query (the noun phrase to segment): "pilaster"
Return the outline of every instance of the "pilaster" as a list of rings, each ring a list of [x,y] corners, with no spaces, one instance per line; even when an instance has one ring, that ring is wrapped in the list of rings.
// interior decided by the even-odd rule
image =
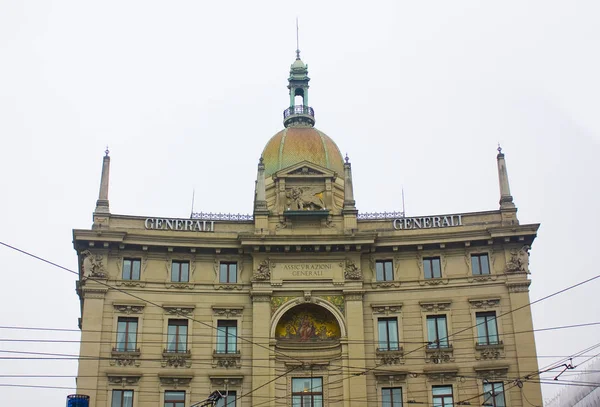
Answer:
[[[363,291],[346,291],[344,295],[346,303],[347,329],[347,336],[348,342],[347,346],[348,354],[347,360],[351,361],[353,368],[356,368],[357,373],[361,369],[366,369],[365,341],[363,311]],[[351,376],[343,386],[348,388],[349,397],[344,400],[344,407],[351,407],[351,400],[367,400],[367,383],[365,375]]]
[[[78,378],[77,382],[78,394],[85,394],[90,396],[90,407],[96,407],[97,397],[100,375],[100,349],[102,341],[101,336],[105,298],[108,288],[93,279],[87,279],[81,289],[82,303],[81,334],[80,354],[86,357],[79,359],[78,372]]]
[[[252,364],[252,388],[257,389],[251,394],[252,400],[249,405],[256,405],[264,403],[267,405],[274,405],[265,403],[266,400],[272,399],[274,392],[274,382],[269,383],[273,369],[270,366],[274,363],[271,359],[270,345],[267,345],[261,338],[270,338],[270,305],[271,293],[262,291],[254,291],[251,293],[252,301],[252,337],[259,338],[256,342],[263,343],[263,345],[252,344],[252,359],[261,362]]]

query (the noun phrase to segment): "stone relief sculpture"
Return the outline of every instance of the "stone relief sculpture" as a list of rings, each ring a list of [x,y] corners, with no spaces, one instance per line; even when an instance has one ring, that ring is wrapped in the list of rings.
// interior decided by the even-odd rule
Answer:
[[[325,205],[320,195],[325,191],[320,187],[291,187],[286,192],[286,196],[288,199],[288,208],[292,210],[316,210],[325,209]]]
[[[94,254],[89,251],[90,250],[86,250],[80,253],[83,258],[82,263],[83,277],[103,278],[107,278],[107,274],[102,261],[103,257],[99,254]]]
[[[344,275],[346,280],[361,280],[363,276],[360,270],[353,261],[349,260],[346,260]]]
[[[525,245],[519,250],[513,248],[510,252],[511,258],[507,261],[505,269],[505,273],[526,272],[526,267],[529,263],[529,252],[530,246]]]
[[[269,280],[271,276],[271,269],[270,271],[271,264],[269,260],[268,259],[261,262],[260,262],[258,267],[256,271],[253,276],[253,280],[260,281],[262,281]]]

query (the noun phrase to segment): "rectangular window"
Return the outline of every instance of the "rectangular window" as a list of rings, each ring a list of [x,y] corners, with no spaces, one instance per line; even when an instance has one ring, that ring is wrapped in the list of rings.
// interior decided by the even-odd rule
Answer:
[[[423,258],[424,274],[425,279],[441,278],[441,266],[440,257],[430,257],[428,258]]]
[[[375,264],[376,268],[376,281],[390,281],[394,280],[393,271],[393,261],[389,260],[377,260]]]
[[[471,254],[472,275],[490,275],[489,259],[488,254]]]
[[[164,407],[185,407],[185,391],[165,391],[164,396]]]
[[[394,350],[398,350],[399,348],[397,318],[378,318],[378,331],[379,341],[378,350],[387,351]]]
[[[493,312],[482,312],[476,313],[477,337],[477,345],[492,345],[499,344],[499,338],[498,334],[497,325],[496,313],[492,311]]]
[[[237,353],[237,320],[219,320],[217,324],[216,353]]]
[[[306,378],[292,378],[292,407],[323,407],[323,389],[322,378],[312,378],[308,377]]]
[[[111,407],[133,407],[133,394],[134,394],[133,390],[112,390],[112,398]]]
[[[187,349],[188,320],[178,319],[168,319],[167,343],[166,352],[178,352],[185,353]]]
[[[402,389],[398,387],[392,388],[382,388],[382,407],[402,407]]]
[[[454,407],[453,398],[453,393],[452,386],[432,386],[433,403],[433,407]]]
[[[505,407],[504,387],[502,382],[492,382],[490,383],[484,383],[484,401],[483,405],[487,406],[498,407]]]
[[[121,352],[132,352],[136,351],[137,336],[138,318],[123,317],[119,317],[117,323],[117,332],[116,345],[115,350]]]
[[[140,280],[141,263],[141,259],[123,259],[123,265],[122,280]]]
[[[189,282],[189,261],[172,261],[171,274],[171,282]]]
[[[219,281],[222,283],[237,283],[237,262],[220,262],[220,268]]]
[[[235,407],[236,405],[236,391],[231,391],[230,389],[227,393],[225,390],[220,390],[220,394],[221,393],[223,397],[217,401],[216,406],[217,407]]]
[[[445,315],[433,315],[427,317],[428,348],[445,348],[449,347],[448,338],[447,323]]]

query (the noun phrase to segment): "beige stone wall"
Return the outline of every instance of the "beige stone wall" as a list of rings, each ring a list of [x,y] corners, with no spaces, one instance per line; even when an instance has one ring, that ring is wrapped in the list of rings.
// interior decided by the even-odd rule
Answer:
[[[92,356],[79,362],[78,392],[92,396],[92,407],[109,407],[112,389],[134,389],[136,407],[161,405],[164,390],[186,390],[187,406],[206,397],[213,390],[223,390],[227,378],[229,389],[242,394],[254,392],[238,402],[237,406],[290,406],[290,377],[324,377],[327,406],[381,406],[381,387],[402,387],[405,402],[431,403],[431,386],[446,383],[453,387],[455,401],[470,400],[472,406],[482,402],[482,379],[486,377],[505,382],[509,407],[526,406],[524,396],[534,404],[542,403],[539,385],[527,381],[523,388],[513,387],[509,378],[522,377],[537,370],[530,309],[510,312],[528,303],[528,250],[539,225],[503,226],[500,210],[462,215],[463,226],[395,231],[392,220],[359,221],[357,231],[343,231],[343,216],[337,215],[328,220],[318,219],[293,220],[282,226],[281,216],[269,216],[269,230],[257,234],[253,222],[215,222],[215,232],[163,231],[145,230],[143,217],[107,215],[94,230],[74,230],[75,247],[79,254],[87,250],[100,259],[97,264],[106,275],[89,278],[89,271],[82,267],[80,294],[83,300],[81,356]],[[344,333],[334,347],[285,348],[273,335],[273,327],[283,311],[308,302],[329,309],[338,319]],[[238,327],[240,355],[233,358],[234,365],[221,366],[214,356],[217,319],[236,319]],[[446,314],[452,350],[436,356],[441,362],[435,364],[426,348],[425,317],[431,314]],[[189,355],[179,361],[170,361],[164,354],[168,319],[189,317]],[[488,350],[475,347],[475,313],[482,310],[508,314],[497,322],[503,345]],[[138,355],[114,353],[118,317],[138,317]],[[377,353],[377,317],[397,317],[402,353]],[[299,276],[282,272],[276,264],[332,264],[331,275]],[[125,281],[121,279],[123,258],[140,258],[143,264],[141,281]],[[473,277],[469,257],[474,253],[488,253],[492,272],[489,276]],[[179,284],[170,282],[170,263],[175,260],[190,261],[190,282]],[[233,285],[218,282],[219,261],[238,262],[238,281]],[[442,279],[425,279],[422,258],[432,256],[441,257]],[[375,261],[392,260],[394,276],[393,281],[375,281]],[[274,206],[276,192],[267,184],[267,200]],[[259,269],[265,264],[272,276],[258,279]],[[342,207],[343,189],[335,193],[338,209]],[[346,273],[354,264],[359,278]],[[521,270],[507,270],[517,264]]]

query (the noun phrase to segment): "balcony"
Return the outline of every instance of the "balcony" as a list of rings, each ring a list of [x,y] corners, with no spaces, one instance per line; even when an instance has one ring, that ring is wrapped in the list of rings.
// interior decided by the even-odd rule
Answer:
[[[287,109],[283,112],[284,120],[284,126],[287,127],[291,125],[309,126],[311,127],[315,125],[315,120],[314,111],[312,107],[301,105],[296,105]]]

